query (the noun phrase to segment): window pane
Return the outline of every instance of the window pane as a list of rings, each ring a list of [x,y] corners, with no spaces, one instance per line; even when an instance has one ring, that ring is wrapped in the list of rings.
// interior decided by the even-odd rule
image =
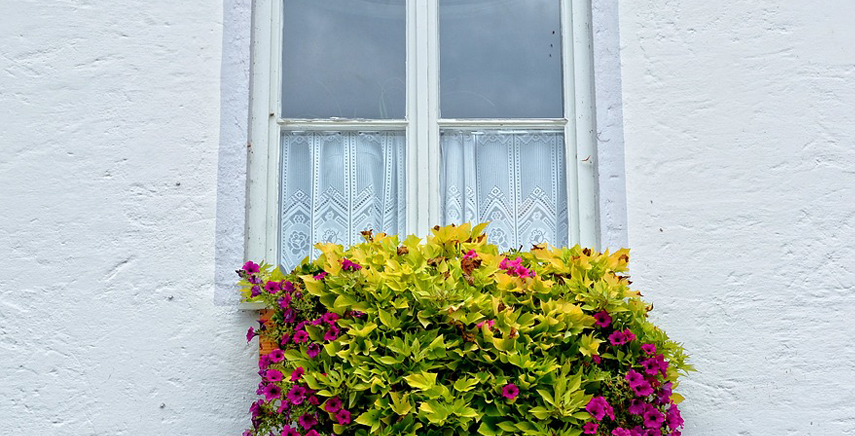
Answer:
[[[282,137],[282,157],[280,215],[280,265],[289,269],[299,264],[302,259],[310,254],[312,245],[318,242],[333,242],[347,246],[363,240],[359,232],[367,229],[390,234],[401,234],[405,232],[405,132],[283,132]]]
[[[327,118],[331,117],[389,119],[403,119],[405,115],[405,88],[406,8],[404,0],[284,0],[282,82],[283,116],[287,118]]]
[[[492,221],[487,230],[488,240],[505,250],[521,247],[525,249],[542,242],[557,246],[568,245],[568,210],[563,133],[556,131],[457,131],[445,130],[440,133],[441,148],[442,224]]]
[[[440,0],[440,104],[442,118],[561,118],[563,114],[560,17],[559,0]]]

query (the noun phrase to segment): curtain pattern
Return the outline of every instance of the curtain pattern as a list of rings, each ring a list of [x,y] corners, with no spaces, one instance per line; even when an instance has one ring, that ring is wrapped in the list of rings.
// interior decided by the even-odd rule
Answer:
[[[280,264],[287,269],[295,267],[304,258],[312,254],[312,246],[318,242],[331,242],[347,246],[362,240],[359,232],[369,229],[390,234],[402,234],[406,231],[405,196],[405,133],[394,132],[284,132],[282,136],[282,167],[280,183],[280,238],[279,242]]]
[[[441,214],[442,224],[491,221],[486,231],[490,241],[504,250],[521,247],[525,250],[533,244],[544,242],[558,246],[568,245],[568,208],[563,133],[551,131],[502,132],[498,131],[441,131]]]

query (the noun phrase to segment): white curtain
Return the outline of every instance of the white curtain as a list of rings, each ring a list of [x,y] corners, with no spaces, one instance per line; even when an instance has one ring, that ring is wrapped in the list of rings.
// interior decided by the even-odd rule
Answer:
[[[314,242],[333,242],[347,246],[362,241],[360,232],[369,229],[390,234],[405,234],[405,136],[403,132],[284,132],[282,138],[282,157],[280,213],[280,264],[287,269],[292,268],[311,253]]]
[[[568,245],[568,208],[563,133],[553,131],[516,131],[512,132],[490,131],[441,131],[441,154],[442,224],[491,221],[487,229],[488,241],[505,250],[516,248],[528,249],[533,244],[544,242],[558,246]]]

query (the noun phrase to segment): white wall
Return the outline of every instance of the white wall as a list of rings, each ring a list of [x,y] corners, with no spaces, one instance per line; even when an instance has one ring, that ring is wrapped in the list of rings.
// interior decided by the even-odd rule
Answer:
[[[234,12],[215,1],[183,2],[161,0],[102,2],[82,0],[44,1],[7,1],[0,17],[0,280],[0,433],[26,435],[174,435],[237,434],[248,424],[247,408],[253,396],[253,346],[244,345],[243,337],[252,315],[213,306],[216,192],[221,134],[242,154],[246,139],[233,128],[247,120],[219,106],[241,92],[220,87],[241,82],[240,64],[247,60],[221,59],[222,45],[236,44],[249,33],[223,34],[222,18]],[[221,82],[221,70],[238,76]]]
[[[844,0],[818,2],[748,1],[744,2],[662,1],[621,2],[620,19],[629,232],[635,283],[656,306],[656,317],[675,339],[684,341],[698,370],[683,386],[687,435],[855,435],[855,291],[855,109],[855,2]]]

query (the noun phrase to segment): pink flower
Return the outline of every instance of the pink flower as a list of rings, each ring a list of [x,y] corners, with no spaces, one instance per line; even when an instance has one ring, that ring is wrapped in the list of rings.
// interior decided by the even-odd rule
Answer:
[[[306,354],[311,358],[313,358],[317,357],[320,352],[321,348],[319,344],[315,343],[313,343],[308,346]]]
[[[314,430],[310,430],[303,435],[305,436],[319,436],[319,435],[316,430],[312,429]]]
[[[630,387],[634,387],[639,385],[645,382],[643,375],[634,370],[630,369],[627,373],[625,377],[626,381],[629,383]]]
[[[261,294],[261,288],[257,285],[253,285],[250,290],[250,295],[251,297],[255,297]]]
[[[488,328],[492,330],[494,326],[495,322],[494,320],[484,320],[486,321],[482,321],[476,324],[476,328],[479,329],[484,325],[486,324],[488,327]]]
[[[620,331],[615,331],[610,334],[608,338],[610,342],[613,346],[623,345],[628,341],[624,333]]]
[[[278,382],[282,380],[284,376],[283,375],[280,371],[273,369],[268,369],[266,372],[265,376],[269,382]]]
[[[278,300],[278,305],[283,309],[288,309],[290,304],[292,300],[291,296],[288,294],[284,294],[283,297]]]
[[[327,400],[324,405],[324,411],[331,413],[335,413],[342,409],[341,408],[342,403],[338,397],[334,397]]]
[[[306,388],[299,386],[293,386],[287,395],[288,399],[292,404],[296,405],[300,405],[305,401],[307,392]]]
[[[333,312],[327,312],[329,313],[325,313],[322,317],[323,321],[329,324],[334,324],[339,318],[338,314],[337,314]]]
[[[269,281],[264,286],[265,290],[271,294],[275,294],[280,291],[280,283],[275,281]]]
[[[280,398],[281,394],[281,388],[277,385],[272,383],[265,386],[262,392],[265,397],[265,401],[268,402],[272,401],[274,399]]]
[[[282,431],[281,436],[300,436],[298,430],[290,426],[285,426]]]
[[[271,364],[269,355],[261,355],[259,359],[259,369],[265,369]]]
[[[636,339],[636,337],[633,332],[629,329],[625,329],[623,332],[625,338],[627,343],[632,341]]]
[[[320,281],[324,279],[328,274],[327,272],[323,271],[322,272],[318,274],[313,276],[313,279]]]
[[[669,408],[666,413],[667,424],[669,428],[676,431],[676,429],[683,427],[684,421],[681,416],[681,414],[676,404],[671,404]]]
[[[296,319],[296,314],[294,310],[290,308],[289,308],[285,310],[283,314],[283,318],[284,322],[289,323],[293,323]]]
[[[518,387],[514,384],[506,384],[502,390],[502,394],[506,399],[511,400],[515,399],[519,395],[519,391]]]
[[[262,412],[261,406],[262,404],[262,400],[258,400],[258,401],[252,403],[249,410],[250,413],[253,418],[258,417]]]
[[[296,343],[303,343],[307,341],[309,337],[308,333],[304,330],[300,330],[296,332],[295,331],[293,338]]]
[[[290,334],[286,333],[282,336],[280,343],[281,346],[285,346],[290,340],[291,339]]]
[[[583,427],[583,433],[586,434],[596,434],[599,426],[599,424],[592,422],[587,422]]]
[[[635,394],[640,397],[645,397],[651,395],[654,391],[653,389],[647,381],[645,381],[637,385],[631,387]]]
[[[317,420],[313,414],[304,414],[298,418],[298,422],[304,429],[308,430],[312,428],[313,426],[317,424]]]
[[[597,421],[601,421],[607,414],[614,421],[614,410],[612,406],[608,404],[607,400],[603,396],[599,396],[591,399],[586,406],[586,411],[594,417]]]
[[[308,402],[310,405],[317,406],[320,404],[319,400],[315,395],[311,395],[308,399]]]
[[[595,317],[596,323],[595,324],[599,327],[608,327],[612,321],[612,319],[609,314],[605,311],[601,311],[593,315],[594,319]]]
[[[475,251],[474,249],[470,249],[463,257],[469,259],[474,259],[478,257],[478,255]]]
[[[670,402],[670,398],[672,394],[672,387],[673,385],[670,381],[661,386],[657,399],[661,404],[666,404]]]
[[[324,340],[329,341],[335,340],[337,337],[340,331],[338,327],[334,325],[333,325],[325,332],[324,339]]]
[[[293,283],[289,281],[284,281],[284,279],[281,285],[281,286],[283,290],[290,294],[291,293],[295,290],[295,287]]]
[[[631,401],[630,405],[627,410],[630,414],[635,415],[639,415],[643,414],[644,410],[644,403],[636,399],[635,399]]]
[[[653,355],[655,354],[657,349],[655,345],[653,344],[644,344],[640,347],[645,353],[649,355]]]
[[[662,424],[665,420],[664,416],[657,408],[651,407],[645,411],[643,415],[644,423],[645,427],[650,428],[656,429],[661,428]]]
[[[660,373],[664,376],[667,374],[668,362],[664,360],[664,355],[659,354],[654,357],[642,360],[641,363],[645,370],[645,373],[649,375],[656,375]]]
[[[592,355],[591,357],[592,361],[596,364],[600,364],[601,362],[601,357],[598,355]]]
[[[632,436],[632,434],[630,431],[623,428],[622,427],[618,427],[611,432],[612,436]]]
[[[251,261],[247,261],[243,266],[242,269],[248,273],[253,274],[257,273],[261,270],[260,269],[259,265]]]
[[[290,382],[295,382],[299,380],[305,372],[304,368],[302,367],[298,367],[297,369],[293,371],[290,377]]]
[[[275,349],[268,354],[270,361],[276,363],[283,361],[285,356],[284,357],[284,352],[280,349]]]
[[[346,258],[343,258],[341,261],[342,269],[346,271],[356,271],[362,269],[362,266]]]
[[[345,425],[350,424],[351,420],[351,413],[347,410],[342,409],[337,412],[335,416],[337,420],[340,425]]]
[[[246,335],[246,337],[247,343],[251,341],[254,337],[258,335],[259,334],[255,332],[253,327],[250,327],[247,332]]]

